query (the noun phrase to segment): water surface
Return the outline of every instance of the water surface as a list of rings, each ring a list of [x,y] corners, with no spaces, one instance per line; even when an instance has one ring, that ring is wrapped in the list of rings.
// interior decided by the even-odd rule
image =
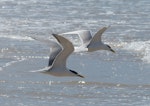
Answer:
[[[149,78],[150,72],[150,35],[149,37],[150,29],[150,0],[107,0],[92,0],[82,1],[78,0],[74,1],[72,0],[68,1],[62,0],[42,0],[44,1],[36,0],[1,0],[0,3],[0,103],[4,106],[47,106],[51,105],[56,106],[74,106],[78,105],[83,106],[93,106],[91,105],[100,106],[150,106],[150,92],[149,94],[150,86]],[[85,78],[60,78],[38,73],[32,73],[28,71],[39,69],[48,65],[49,48],[51,47],[37,41],[32,40],[29,36],[40,37],[55,40],[51,35],[53,33],[63,33],[69,31],[84,29],[90,30],[93,35],[96,31],[105,26],[111,26],[103,35],[103,41],[110,45],[116,52],[115,54],[107,51],[99,51],[91,53],[75,53],[70,56],[67,62],[68,67],[75,70],[85,76]],[[77,46],[81,43],[77,36],[73,36],[67,35],[66,37],[72,41]]]

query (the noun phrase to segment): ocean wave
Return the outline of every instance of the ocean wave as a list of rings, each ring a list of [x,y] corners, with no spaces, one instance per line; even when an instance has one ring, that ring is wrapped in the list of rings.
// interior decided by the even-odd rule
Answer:
[[[25,36],[20,36],[10,35],[12,36],[4,35],[0,35],[0,38],[6,38],[10,39],[21,40],[22,41],[23,40],[27,41],[30,40],[28,41],[33,40],[31,37]]]
[[[131,84],[117,83],[105,82],[101,82],[85,81],[81,80],[79,81],[14,81],[14,83],[21,84],[35,84],[36,86],[36,84],[40,85],[38,84],[43,85],[50,85],[48,86],[54,85],[58,85],[73,86],[81,86],[96,87],[94,88],[101,87],[106,87],[111,88],[109,87],[124,88],[148,88],[149,90],[150,86],[149,84]],[[4,80],[0,80],[0,84],[7,83],[11,83],[8,81]],[[11,82],[12,84],[12,81]]]
[[[135,52],[140,55],[138,56],[141,57],[141,61],[142,60],[145,62],[150,63],[150,41],[133,41],[135,42],[127,43],[125,44],[123,48],[124,49],[130,51]]]
[[[14,64],[25,60],[26,59],[19,59],[11,61],[5,63],[4,65],[0,67],[0,71],[3,71],[3,69],[10,66]]]

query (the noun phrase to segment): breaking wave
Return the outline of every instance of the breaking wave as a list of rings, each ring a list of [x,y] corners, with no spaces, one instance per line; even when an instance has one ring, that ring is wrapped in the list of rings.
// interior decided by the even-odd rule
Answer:
[[[139,55],[144,62],[150,63],[150,41],[134,41],[136,42],[126,43],[126,44],[123,49],[128,50],[134,52],[136,52],[138,55],[139,53]]]
[[[28,40],[26,41],[30,40],[34,40],[30,37],[26,36],[20,36],[10,35],[12,36],[4,35],[0,35],[0,38],[5,38],[17,40]]]

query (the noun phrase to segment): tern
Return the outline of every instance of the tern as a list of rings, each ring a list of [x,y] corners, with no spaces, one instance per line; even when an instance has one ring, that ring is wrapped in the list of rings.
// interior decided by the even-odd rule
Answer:
[[[61,77],[70,76],[74,76],[83,78],[85,77],[81,75],[77,73],[77,72],[66,67],[66,63],[67,59],[72,52],[74,51],[74,47],[72,43],[70,41],[63,37],[57,34],[52,34],[56,39],[58,42],[59,43],[53,42],[51,46],[51,51],[49,60],[49,64],[48,67],[46,67],[42,69],[35,71],[30,71],[33,72],[39,72],[52,75],[55,76]]]
[[[91,52],[99,50],[107,50],[115,53],[115,51],[108,45],[103,43],[101,37],[104,32],[105,32],[108,27],[104,27],[101,29],[92,37],[91,32],[88,30],[79,30],[70,32],[62,33],[59,35],[63,34],[61,35],[71,34],[75,34],[79,35],[80,41],[81,39],[82,45],[80,47],[75,50],[76,51],[83,51],[81,50]]]
[[[59,43],[56,42],[51,40],[37,37],[29,36],[27,37],[31,37],[33,39],[48,45],[49,47],[50,45],[50,52],[49,59],[48,66],[51,66],[56,56],[60,53],[62,49]],[[54,35],[53,34],[53,36],[54,36]]]

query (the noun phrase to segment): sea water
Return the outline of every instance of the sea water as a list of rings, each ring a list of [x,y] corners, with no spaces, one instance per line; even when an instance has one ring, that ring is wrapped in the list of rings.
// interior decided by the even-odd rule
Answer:
[[[1,0],[0,3],[0,104],[4,106],[78,106],[145,106],[150,106],[150,34],[150,0],[83,0],[85,1],[77,0],[23,0]],[[56,40],[50,35],[53,33],[63,33],[68,31],[81,30],[90,30],[93,36],[101,27],[110,26],[105,32],[102,37],[103,42],[110,45],[117,53],[112,53],[108,51],[98,51],[90,53],[86,53],[82,52],[74,53],[67,59],[67,67],[68,67],[76,71],[85,77],[83,80],[82,78],[68,77],[60,78],[40,73],[32,73],[29,71],[41,69],[48,65],[48,61],[50,46],[34,40],[30,36],[35,37],[39,37],[52,40]],[[79,46],[82,43],[77,35],[66,35],[66,37],[71,40],[75,46]]]

